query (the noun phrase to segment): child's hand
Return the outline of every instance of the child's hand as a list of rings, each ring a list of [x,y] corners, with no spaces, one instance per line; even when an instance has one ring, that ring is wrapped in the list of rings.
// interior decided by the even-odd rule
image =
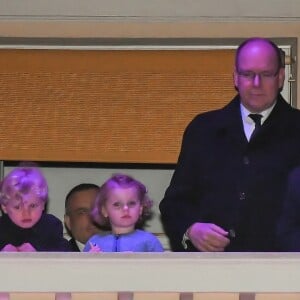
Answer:
[[[23,243],[22,245],[18,247],[18,251],[21,252],[36,252],[36,249],[29,243]]]
[[[17,247],[16,247],[11,244],[7,244],[6,246],[2,248],[1,252],[17,252],[19,251]]]
[[[90,244],[90,248],[89,252],[94,253],[102,252],[101,251],[101,250],[99,246],[91,242],[88,244]]]

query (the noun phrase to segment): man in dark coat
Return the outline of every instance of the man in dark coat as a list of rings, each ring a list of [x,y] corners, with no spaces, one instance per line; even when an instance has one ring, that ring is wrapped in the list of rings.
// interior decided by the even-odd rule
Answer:
[[[237,51],[234,74],[234,81],[238,94],[231,102],[222,109],[198,115],[188,126],[184,134],[181,151],[175,171],[170,184],[160,205],[162,220],[173,251],[277,251],[276,227],[281,209],[288,171],[300,161],[300,112],[289,105],[280,94],[284,81],[285,73],[282,52],[276,45],[269,40],[260,38],[252,38],[241,44]]]

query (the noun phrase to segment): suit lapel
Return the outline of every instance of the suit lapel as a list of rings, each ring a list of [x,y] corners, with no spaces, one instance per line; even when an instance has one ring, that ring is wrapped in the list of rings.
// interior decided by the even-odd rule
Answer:
[[[248,143],[247,139],[245,135],[243,125],[240,109],[240,100],[238,94],[233,100],[220,111],[220,116],[219,121],[217,125],[217,135],[222,136],[226,136],[230,142],[240,146],[245,147]],[[260,131],[256,137],[251,141],[251,144],[257,142],[255,141],[263,139],[265,140],[273,136],[276,136],[276,139],[283,134],[285,134],[288,129],[289,118],[289,114],[292,109],[288,103],[279,94],[277,102],[275,106],[270,115],[264,123]],[[274,135],[274,131],[276,134]]]
[[[290,115],[289,114],[291,110],[291,108],[289,104],[283,99],[281,95],[279,95],[277,102],[268,118],[266,119],[257,135],[253,140],[254,144],[258,139],[261,143],[262,140],[268,140],[271,138],[276,138],[276,140],[287,133]]]
[[[223,132],[227,137],[229,142],[241,146],[245,146],[248,142],[244,132],[243,124],[240,109],[240,103],[239,96],[236,96],[232,101],[221,110],[220,119],[217,126],[218,126],[217,132],[219,133]]]

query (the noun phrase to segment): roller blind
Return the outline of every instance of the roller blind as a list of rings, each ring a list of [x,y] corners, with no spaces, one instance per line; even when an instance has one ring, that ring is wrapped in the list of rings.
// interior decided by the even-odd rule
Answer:
[[[232,78],[234,50],[91,50],[0,50],[0,99],[1,103],[0,160],[24,160],[47,161],[84,162],[175,163],[179,153],[183,130],[194,116],[201,112],[219,108],[228,103],[235,94]]]

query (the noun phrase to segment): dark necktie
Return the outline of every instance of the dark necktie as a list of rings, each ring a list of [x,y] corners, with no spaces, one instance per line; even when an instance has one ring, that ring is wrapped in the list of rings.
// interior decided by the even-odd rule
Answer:
[[[255,125],[254,131],[252,133],[249,140],[253,139],[253,138],[257,133],[259,130],[261,126],[261,121],[262,115],[260,114],[249,114],[248,116],[254,121]]]

